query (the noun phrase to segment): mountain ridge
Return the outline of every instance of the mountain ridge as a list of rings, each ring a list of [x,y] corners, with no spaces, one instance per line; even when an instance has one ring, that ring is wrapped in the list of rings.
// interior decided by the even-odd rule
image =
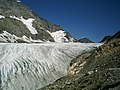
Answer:
[[[46,20],[42,18],[32,11],[26,6],[19,1],[13,0],[0,0],[0,35],[0,41],[3,42],[17,42],[21,41],[26,42],[34,42],[38,40],[39,43],[39,41],[43,42],[45,41],[56,42],[73,42],[74,40],[74,38],[70,35],[67,34],[61,27],[51,23]],[[54,32],[58,33],[60,30],[61,32],[59,36],[59,37],[56,36]],[[4,34],[4,31],[12,35],[8,35]],[[25,38],[23,37],[24,35],[25,37]]]

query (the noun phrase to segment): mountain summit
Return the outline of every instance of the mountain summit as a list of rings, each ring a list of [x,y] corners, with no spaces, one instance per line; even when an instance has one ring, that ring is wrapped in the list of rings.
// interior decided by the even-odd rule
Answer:
[[[92,43],[94,42],[89,39],[85,37],[86,38],[82,38],[78,40],[78,42],[85,43]]]
[[[74,40],[75,39],[61,28],[61,27],[51,23],[44,19],[40,17],[26,6],[19,0],[0,0],[0,42],[41,42],[45,41],[56,42],[73,42]]]

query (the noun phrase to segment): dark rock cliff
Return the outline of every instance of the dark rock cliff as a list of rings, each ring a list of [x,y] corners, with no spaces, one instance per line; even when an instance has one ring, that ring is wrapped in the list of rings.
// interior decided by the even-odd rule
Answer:
[[[107,35],[109,36],[105,36],[100,42],[105,42],[113,36]]]

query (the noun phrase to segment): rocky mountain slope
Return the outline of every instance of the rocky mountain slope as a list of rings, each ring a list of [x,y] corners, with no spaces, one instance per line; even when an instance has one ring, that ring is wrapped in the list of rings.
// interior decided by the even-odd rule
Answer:
[[[112,36],[109,35],[104,37],[100,42],[108,42],[113,39],[115,40],[116,39],[120,38],[120,31],[117,32],[117,33]]]
[[[74,40],[74,38],[66,32],[60,27],[56,25],[51,23],[44,19],[40,17],[35,13],[23,4],[22,3],[21,1],[15,0],[0,0],[0,42],[40,42],[44,41],[59,42],[73,42]]]
[[[110,38],[105,42],[109,42],[109,43],[113,41],[114,39],[114,41],[118,41],[120,37],[120,31],[119,31]]]
[[[40,89],[38,90],[120,90],[120,32],[119,32],[114,35],[103,45],[96,49],[86,53],[86,52],[81,55],[80,55],[71,62],[69,67],[67,71],[68,75],[57,80],[57,81],[50,85]]]
[[[109,39],[113,36],[107,35],[109,36],[105,36],[100,42],[102,43],[108,41],[108,39]]]

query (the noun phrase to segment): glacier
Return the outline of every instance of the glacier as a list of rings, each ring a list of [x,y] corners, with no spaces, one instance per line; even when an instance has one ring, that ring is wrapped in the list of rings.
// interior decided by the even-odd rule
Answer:
[[[100,43],[87,43],[89,44],[81,43],[74,43],[70,42],[72,43],[38,43],[34,44],[20,43],[0,43],[0,90],[37,90],[37,89],[52,83],[59,78],[64,76],[67,75],[67,68],[69,64],[75,57],[79,55],[84,51],[84,52],[95,48],[101,45]]]

